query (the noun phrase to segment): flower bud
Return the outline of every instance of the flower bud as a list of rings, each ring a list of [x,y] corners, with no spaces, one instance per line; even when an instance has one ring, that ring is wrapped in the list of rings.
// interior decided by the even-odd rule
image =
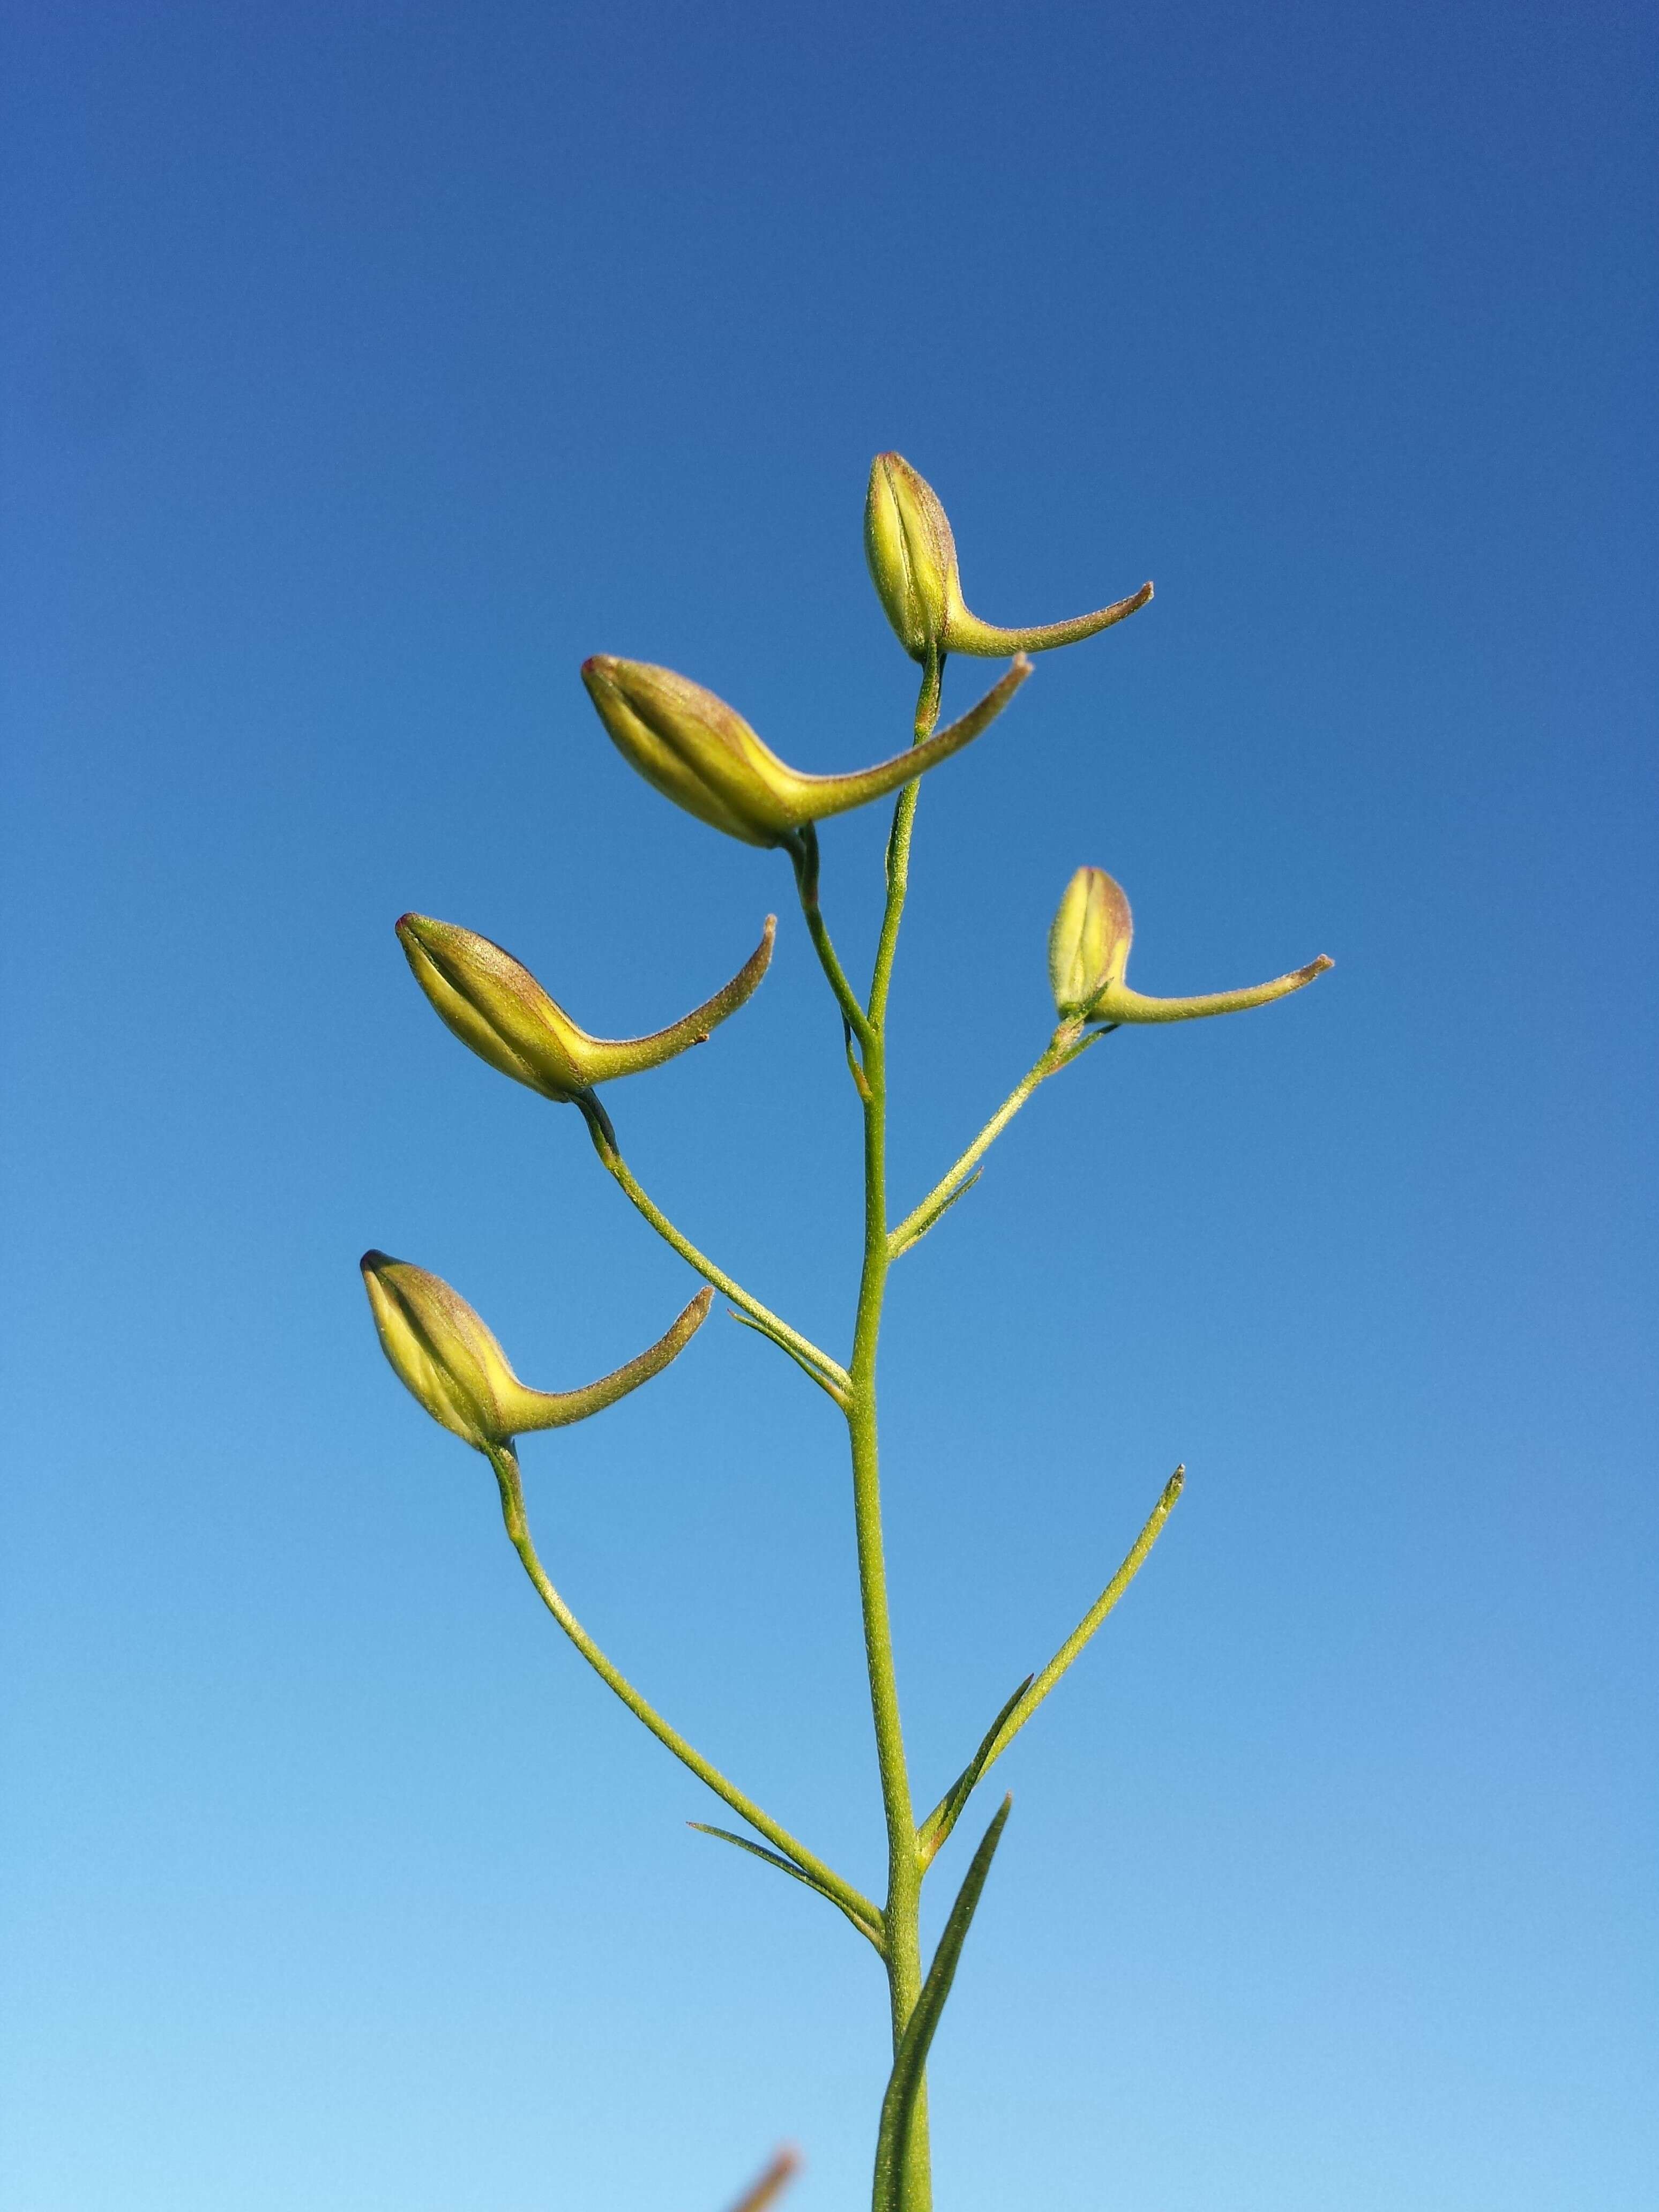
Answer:
[[[865,513],[865,546],[871,576],[888,619],[908,653],[923,663],[946,652],[946,629],[953,600],[960,603],[956,550],[951,525],[933,488],[898,453],[879,454],[872,465]]]
[[[1065,1023],[1146,1023],[1174,1021],[1242,1011],[1290,994],[1334,964],[1323,954],[1306,967],[1254,987],[1207,995],[1167,999],[1144,995],[1127,988],[1125,977],[1133,931],[1130,906],[1122,888],[1102,869],[1080,867],[1068,883],[1051,927],[1048,944],[1049,975],[1057,1011]]]
[[[1133,927],[1127,901],[1120,886],[1101,869],[1080,867],[1068,883],[1049,933],[1048,968],[1057,1011],[1064,1019],[1087,1019],[1090,1008],[1113,983],[1122,980]]]
[[[360,1263],[381,1346],[399,1378],[434,1419],[482,1453],[499,1451],[521,1433],[569,1425],[611,1404],[668,1365],[705,1320],[714,1294],[707,1288],[690,1302],[663,1338],[636,1358],[586,1388],[567,1393],[536,1392],[520,1382],[498,1342],[477,1314],[441,1279],[417,1267],[370,1249]]]
[[[1132,614],[1152,598],[1152,584],[1112,605],[1067,621],[1023,629],[1003,629],[984,623],[968,610],[963,598],[953,534],[941,502],[923,477],[896,452],[879,454],[872,465],[865,515],[866,551],[872,576],[887,617],[908,653],[925,665],[952,653],[985,657],[1048,650],[1091,636]]]
[[[567,1103],[603,1082],[658,1066],[692,1045],[706,1042],[713,1029],[750,999],[770,964],[776,918],[768,916],[761,944],[742,969],[714,996],[672,1026],[647,1036],[623,1041],[592,1038],[573,1022],[521,964],[495,943],[463,927],[409,913],[396,924],[398,938],[417,981],[447,1026],[488,1063],[556,1102]]]
[[[670,670],[600,655],[584,662],[580,674],[603,723],[623,757],[656,789],[697,817],[742,841],[763,848],[787,844],[803,827],[890,793],[971,742],[995,719],[1031,670],[1023,657],[983,699],[956,722],[898,756],[860,772],[828,776],[801,774],[778,759],[738,714],[714,695]]]

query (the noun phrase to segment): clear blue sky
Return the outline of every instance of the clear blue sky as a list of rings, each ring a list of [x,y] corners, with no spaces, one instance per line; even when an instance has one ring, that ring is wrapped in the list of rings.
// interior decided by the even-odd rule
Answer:
[[[943,1784],[1093,1597],[1178,1458],[1188,1492],[1150,1570],[1005,1767],[1015,1816],[936,2051],[940,2212],[1645,2212],[1659,2197],[1655,2078],[1653,21],[1636,6],[14,5],[1,51],[7,1242],[0,2198],[9,2212],[716,2212],[780,2138],[802,2144],[799,2212],[856,2205],[884,2069],[875,1962],[831,1911],[683,1826],[713,1803],[613,1705],[540,1614],[502,1538],[487,1471],[425,1420],[380,1359],[355,1269],[374,1243],[447,1276],[487,1314],[532,1382],[587,1380],[653,1337],[694,1286],[605,1182],[573,1115],[485,1070],[441,1030],[392,937],[412,905],[517,950],[592,1029],[627,1034],[677,1016],[784,915],[771,976],[708,1049],[612,1096],[630,1156],[684,1224],[763,1296],[844,1350],[854,1254],[854,1103],[780,858],[738,847],[662,803],[607,744],[576,677],[592,651],[645,657],[713,685],[789,759],[817,769],[874,760],[901,741],[912,694],[862,569],[859,508],[869,458],[895,446],[926,471],[951,513],[970,601],[994,621],[1057,617],[1155,579],[1157,603],[1127,629],[1040,665],[996,733],[929,781],[897,994],[896,1183],[917,1194],[1030,1060],[1049,1019],[1043,933],[1080,862],[1127,884],[1139,922],[1134,981],[1152,992],[1253,981],[1326,951],[1336,972],[1290,1003],[1226,1022],[1120,1035],[1018,1122],[973,1195],[896,1277],[886,1358],[891,1550],[902,1679],[920,1790]],[[579,1611],[693,1736],[850,1872],[878,1877],[880,1825],[854,1624],[844,1443],[833,1413],[779,1357],[723,1320],[671,1374],[600,1420],[526,1449],[543,1548]],[[881,825],[859,817],[826,831],[826,902],[850,951],[867,951]]]

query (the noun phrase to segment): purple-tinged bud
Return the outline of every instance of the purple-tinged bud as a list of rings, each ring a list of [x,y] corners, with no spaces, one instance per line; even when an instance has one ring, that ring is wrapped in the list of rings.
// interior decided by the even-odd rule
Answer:
[[[769,915],[757,951],[720,992],[667,1029],[631,1041],[594,1038],[579,1027],[518,961],[491,941],[456,925],[409,913],[398,921],[396,931],[416,978],[446,1024],[488,1063],[556,1102],[568,1103],[601,1083],[653,1067],[699,1042],[752,995],[768,969],[775,932],[775,918]]]
[[[1150,997],[1128,988],[1125,978],[1133,931],[1128,899],[1120,885],[1102,869],[1079,867],[1068,883],[1051,927],[1048,944],[1049,975],[1057,1011],[1064,1022],[1082,1024],[1171,1022],[1245,1010],[1287,995],[1306,985],[1334,963],[1324,954],[1304,968],[1259,985],[1230,992],[1182,998]]]
[[[393,1370],[433,1419],[483,1454],[500,1452],[519,1434],[569,1425],[601,1410],[657,1374],[674,1358],[706,1318],[714,1293],[705,1288],[690,1302],[662,1339],[634,1360],[584,1389],[562,1394],[532,1390],[519,1381],[497,1340],[478,1315],[441,1277],[372,1249],[360,1263],[380,1344]]]
[[[763,848],[787,845],[807,825],[890,794],[971,742],[995,719],[1031,670],[1024,658],[973,708],[957,721],[902,754],[863,771],[830,776],[801,774],[778,758],[736,711],[704,688],[665,668],[599,655],[583,663],[581,676],[609,735],[630,765],[660,793],[702,820],[742,841]]]
[[[1093,635],[1136,611],[1154,596],[1150,582],[1126,599],[1090,614],[1053,623],[1014,629],[990,625],[971,613],[963,600],[953,532],[940,501],[929,484],[900,454],[878,454],[872,465],[865,514],[866,555],[878,597],[905,651],[921,664],[939,663],[949,653],[989,657],[1052,649]]]

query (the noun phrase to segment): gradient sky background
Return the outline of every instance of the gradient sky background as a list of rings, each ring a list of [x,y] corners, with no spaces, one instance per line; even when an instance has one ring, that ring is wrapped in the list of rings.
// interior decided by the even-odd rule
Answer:
[[[865,578],[859,514],[869,458],[896,446],[938,486],[957,530],[969,603],[993,620],[1054,617],[1157,580],[1129,628],[1041,665],[995,735],[929,780],[896,1015],[895,1196],[907,1205],[1034,1056],[1049,1022],[1042,937],[1072,869],[1110,868],[1135,903],[1136,981],[1152,991],[1218,988],[1275,973],[1324,949],[1336,973],[1287,1005],[1224,1023],[1121,1035],[1043,1094],[971,1197],[896,1277],[885,1355],[890,1558],[919,1791],[927,1802],[1106,1580],[1177,1458],[1187,1498],[1121,1612],[1003,1766],[1017,1810],[936,2048],[940,2212],[1634,2212],[1656,2202],[1652,19],[1636,6],[166,6],[9,9],[1,55],[7,842],[3,2200],[9,2212],[718,2212],[775,2141],[809,2160],[798,2212],[857,2205],[884,2072],[879,1971],[811,1895],[690,1833],[699,1787],[639,1732],[534,1604],[480,1464],[398,1390],[376,1350],[355,1266],[366,1243],[452,1279],[531,1378],[569,1386],[632,1354],[695,1285],[604,1181],[575,1117],[472,1061],[440,1028],[403,969],[391,923],[414,905],[485,931],[526,957],[579,1019],[632,1034],[677,1016],[738,966],[766,912],[783,915],[772,975],[708,1050],[611,1095],[629,1152],[669,1209],[766,1298],[844,1351],[855,1251],[856,1122],[837,1036],[774,856],[722,839],[659,800],[606,744],[575,678],[607,649],[679,666],[738,703],[781,753],[818,769],[860,764],[902,741],[913,688]],[[670,1376],[599,1421],[530,1443],[525,1461],[543,1550],[578,1611],[672,1715],[782,1817],[872,1885],[881,1839],[857,1639],[844,1446],[832,1411],[764,1343],[714,1322]],[[826,904],[850,955],[867,954],[883,823],[872,812],[826,830]]]

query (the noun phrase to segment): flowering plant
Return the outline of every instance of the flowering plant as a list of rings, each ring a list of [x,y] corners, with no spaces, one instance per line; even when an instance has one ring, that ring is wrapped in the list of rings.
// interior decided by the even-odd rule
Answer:
[[[515,958],[472,931],[411,913],[396,925],[411,971],[447,1026],[492,1066],[582,1115],[599,1161],[644,1218],[705,1284],[658,1342],[598,1382],[562,1393],[526,1387],[481,1318],[440,1277],[372,1249],[361,1267],[386,1358],[428,1413],[488,1460],[509,1538],[547,1612],[622,1703],[738,1817],[743,1831],[693,1823],[813,1890],[842,1913],[880,1960],[887,1986],[893,2057],[873,2142],[873,2212],[928,2212],[932,2197],[926,2082],[927,2058],[1011,1807],[1006,1796],[985,1831],[925,1970],[918,1928],[922,1882],[982,1779],[1116,1606],[1154,1545],[1183,1486],[1177,1467],[1117,1572],[1044,1668],[1020,1683],[939,1802],[918,1818],[904,1745],[890,1626],[880,1495],[876,1359],[889,1272],[969,1188],[992,1143],[1037,1090],[1124,1024],[1158,1024],[1243,1011],[1301,988],[1331,964],[1324,957],[1265,984],[1194,997],[1148,998],[1125,981],[1133,926],[1126,894],[1100,867],[1080,866],[1064,890],[1050,934],[1048,959],[1058,1023],[1034,1064],[934,1188],[892,1224],[886,1188],[888,1006],[921,778],[989,730],[1032,672],[1030,654],[1072,644],[1114,626],[1151,600],[1152,585],[1092,614],[1044,626],[996,629],[967,611],[951,529],[933,489],[896,453],[872,464],[864,521],[866,556],[879,599],[901,643],[922,672],[911,746],[873,766],[842,775],[806,775],[785,764],[730,705],[673,671],[598,655],[581,672],[605,729],[631,766],[684,811],[737,841],[787,854],[801,914],[838,1012],[864,1135],[863,1261],[845,1364],[769,1310],[690,1243],[645,1192],[627,1164],[599,1088],[703,1042],[758,988],[770,961],[775,921],[732,980],[695,1011],[655,1035],[621,1041],[589,1036]],[[882,1895],[867,1896],[724,1775],[661,1716],[588,1635],[542,1566],[526,1516],[517,1447],[520,1436],[587,1418],[658,1374],[682,1352],[706,1319],[716,1291],[832,1401],[848,1425],[864,1641],[888,1855]],[[820,905],[819,821],[895,794],[878,948],[867,989],[856,990],[838,957]],[[1012,659],[1009,669],[966,714],[939,728],[941,671],[951,653]],[[788,2158],[775,2161],[745,2203],[758,2207],[787,2179]]]

